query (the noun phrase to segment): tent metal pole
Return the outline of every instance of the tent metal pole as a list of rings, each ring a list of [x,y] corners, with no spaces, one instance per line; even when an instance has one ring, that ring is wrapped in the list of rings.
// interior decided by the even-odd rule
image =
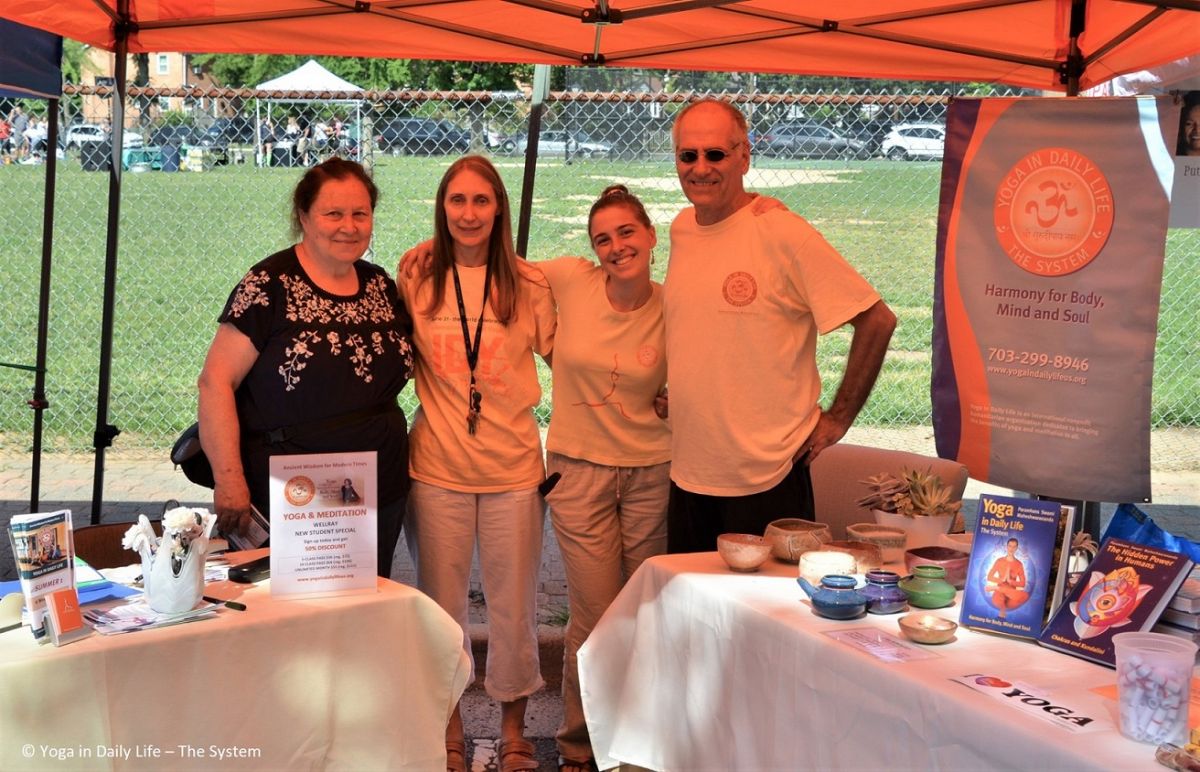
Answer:
[[[1079,45],[1079,39],[1086,27],[1087,9],[1088,0],[1072,0],[1071,5],[1069,24],[1069,40],[1067,57],[1064,63],[1062,81],[1068,97],[1075,97],[1079,95],[1080,85],[1080,80],[1084,67],[1083,57]]]
[[[1069,48],[1066,66],[1066,97],[1079,97],[1080,80],[1084,67],[1083,56],[1079,46],[1079,39],[1085,30],[1086,26],[1088,0],[1073,0],[1071,7]],[[1079,515],[1077,530],[1088,533],[1098,542],[1101,536],[1100,529],[1101,524],[1100,501],[1080,501],[1066,502],[1076,506]]]
[[[538,142],[540,135],[541,117],[544,110],[544,103],[549,94],[550,65],[535,65],[532,104],[529,121],[521,199],[518,220],[516,251],[522,257],[526,256],[529,236],[532,204],[538,154]]]
[[[46,181],[44,205],[41,272],[39,294],[35,373],[35,378],[32,396],[28,403],[34,412],[30,505],[30,512],[38,512],[40,508],[40,473],[42,446],[44,410],[50,406],[45,397],[45,378],[47,354],[48,326],[53,246],[53,235],[59,116],[59,99],[49,99],[47,108]]]
[[[118,20],[115,26],[115,94],[112,100],[113,112],[111,139],[106,250],[96,424],[93,440],[95,451],[95,463],[91,517],[91,524],[99,524],[102,516],[105,450],[119,433],[119,428],[108,423],[117,264],[125,108],[129,21],[129,0],[118,0]]]

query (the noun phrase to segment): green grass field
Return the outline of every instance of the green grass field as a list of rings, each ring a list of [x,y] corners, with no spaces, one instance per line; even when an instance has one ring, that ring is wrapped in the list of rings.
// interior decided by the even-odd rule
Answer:
[[[123,430],[120,447],[163,447],[194,418],[196,378],[226,296],[250,264],[289,244],[287,200],[300,170],[237,167],[200,172],[124,174],[109,420]],[[812,221],[883,294],[901,319],[884,372],[859,423],[880,425],[928,425],[931,316],[939,163],[868,162],[771,162],[756,163],[749,187],[776,196]],[[52,407],[46,414],[47,449],[89,449],[96,415],[108,177],[67,160],[58,173],[47,392]],[[535,261],[563,254],[591,255],[585,231],[587,209],[603,186],[620,180],[642,197],[659,226],[658,277],[665,269],[671,216],[685,203],[669,162],[542,162],[536,182],[529,255]],[[5,213],[0,225],[0,284],[4,289],[0,328],[0,362],[34,364],[44,184],[44,167],[0,167]],[[1190,299],[1197,289],[1197,231],[1171,231],[1168,246],[1156,367],[1153,419],[1156,426],[1200,426],[1200,368]],[[384,157],[374,171],[383,195],[377,212],[374,260],[391,270],[401,252],[430,234],[434,190],[450,158]],[[18,450],[28,446],[33,414],[25,404],[33,384],[32,373],[0,367],[0,447]],[[849,332],[839,331],[821,341],[820,364],[827,396],[833,392],[849,342]],[[522,171],[520,158],[497,158],[516,209],[520,196]],[[548,389],[540,414],[548,416]]]

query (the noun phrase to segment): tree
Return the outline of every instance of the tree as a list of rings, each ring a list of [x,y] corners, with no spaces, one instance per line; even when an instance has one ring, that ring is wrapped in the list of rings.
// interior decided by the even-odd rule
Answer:
[[[338,57],[315,57],[318,62],[335,74],[368,90],[384,90],[406,88],[445,90],[512,90],[519,79],[528,81],[532,76],[532,66],[478,62]],[[208,69],[216,81],[227,87],[251,87],[295,69],[310,57],[286,55],[214,54],[197,54],[193,59]]]

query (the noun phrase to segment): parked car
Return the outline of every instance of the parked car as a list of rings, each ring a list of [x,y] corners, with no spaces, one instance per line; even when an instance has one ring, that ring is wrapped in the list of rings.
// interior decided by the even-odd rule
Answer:
[[[945,128],[942,124],[926,123],[909,123],[894,126],[881,142],[881,151],[886,157],[897,160],[928,159],[943,159],[945,136]]]
[[[109,141],[109,133],[104,127],[94,124],[76,124],[67,128],[63,142],[65,149],[79,149],[84,142],[104,142]],[[128,129],[124,132],[122,145],[126,148],[138,148],[143,146],[144,140],[141,134],[133,130]]]
[[[881,154],[881,143],[891,129],[892,123],[885,121],[872,121],[865,124],[852,124],[846,127],[844,133],[864,144],[864,157],[873,157]]]
[[[566,158],[568,156],[585,158],[600,157],[609,157],[613,150],[611,145],[593,140],[583,131],[571,132],[551,129],[540,131],[538,143],[538,156]],[[527,135],[520,135],[509,138],[502,145],[502,149],[506,149],[511,142],[511,152],[522,154],[526,152],[528,141]]]
[[[228,142],[219,138],[215,138],[207,132],[193,125],[181,124],[177,125],[165,125],[154,128],[149,137],[149,145],[160,147],[167,145],[173,145],[179,147],[184,154],[191,147],[199,147],[211,150],[215,165],[222,165],[228,163]]]
[[[448,121],[424,118],[397,118],[375,126],[375,144],[379,150],[389,152],[394,155],[413,154],[456,154],[466,152],[470,145],[470,133]]]
[[[206,133],[214,143],[226,145],[235,143],[242,144],[252,144],[255,140],[255,134],[252,122],[246,118],[235,117],[233,118],[218,118],[207,128]]]
[[[859,140],[846,137],[825,126],[808,121],[787,121],[776,124],[756,138],[754,148],[761,155],[791,158],[867,158],[866,144]]]

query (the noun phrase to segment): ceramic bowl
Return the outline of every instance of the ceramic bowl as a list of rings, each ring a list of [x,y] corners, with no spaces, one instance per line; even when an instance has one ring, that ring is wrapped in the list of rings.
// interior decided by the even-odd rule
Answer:
[[[904,554],[904,561],[907,571],[911,574],[916,565],[931,565],[940,566],[945,569],[945,580],[957,589],[962,589],[965,583],[969,560],[969,553],[947,547],[933,546],[925,546],[907,550]]]
[[[973,544],[974,533],[949,533],[940,535],[938,541],[937,546],[941,546],[959,550],[965,552],[970,552]]]
[[[816,550],[832,539],[828,525],[795,518],[785,518],[769,522],[763,537],[772,544],[772,553],[777,559],[794,564],[798,562],[802,554],[811,550]]]
[[[853,540],[874,544],[881,549],[882,559],[885,563],[898,563],[902,561],[907,539],[907,533],[902,529],[879,525],[874,523],[859,523],[846,526],[847,536]]]
[[[764,537],[751,534],[730,533],[718,535],[717,548],[720,556],[731,570],[739,572],[754,572],[770,557],[772,549],[771,544]]]
[[[918,612],[905,615],[898,619],[899,626],[903,634],[914,642],[925,644],[942,644],[952,640],[958,625],[954,621],[932,614]]]
[[[799,575],[815,586],[819,584],[824,577],[831,575],[847,575],[855,573],[856,561],[853,555],[839,551],[810,550],[799,557]]]
[[[881,547],[868,542],[849,540],[835,540],[821,546],[820,551],[835,551],[846,552],[855,558],[857,565],[854,573],[864,574],[872,570],[881,569],[883,562]]]

